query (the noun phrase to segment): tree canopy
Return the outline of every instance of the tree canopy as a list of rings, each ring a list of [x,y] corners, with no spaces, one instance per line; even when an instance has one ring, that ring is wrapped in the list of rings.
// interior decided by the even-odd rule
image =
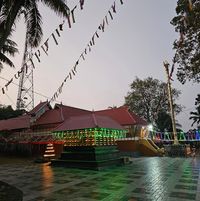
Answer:
[[[132,90],[130,90],[125,98],[125,103],[129,108],[132,112],[134,112],[145,119],[147,122],[151,123],[156,124],[156,120],[158,117],[159,112],[163,111],[164,112],[168,114],[169,108],[167,89],[167,85],[163,82],[158,80],[159,79],[154,79],[151,77],[145,78],[147,79],[142,80],[137,77],[135,79],[130,86]],[[181,111],[183,106],[176,104],[175,102],[179,97],[181,93],[180,91],[176,89],[172,89],[173,98],[174,102],[174,108],[176,113],[178,113]]]
[[[171,24],[175,27],[175,31],[179,33],[180,38],[174,41],[173,47],[176,51],[174,59],[174,62],[178,64],[177,77],[180,82],[184,84],[187,80],[199,83],[200,81],[200,0],[178,0],[176,10],[177,15],[172,19]]]
[[[200,127],[200,94],[198,94],[196,99],[195,100],[196,111],[190,113],[190,115],[191,115],[189,119],[192,119],[193,120],[192,127],[196,122]]]
[[[173,131],[172,124],[171,116],[170,116],[169,112],[161,110],[158,113],[157,118],[156,116],[155,122],[157,130],[162,132],[166,131],[166,130],[171,132]],[[182,125],[178,123],[177,119],[175,123],[176,125],[176,129],[177,131],[181,131]]]
[[[11,106],[10,105],[8,106],[0,105],[0,120],[12,118],[22,115],[24,112],[23,110],[13,110]]]
[[[14,67],[14,65],[12,61],[7,57],[10,56],[14,56],[18,51],[17,47],[16,49],[17,44],[13,41],[9,39],[8,38],[2,48],[2,51],[0,53],[0,73],[3,68],[3,63],[4,63],[11,67]]]

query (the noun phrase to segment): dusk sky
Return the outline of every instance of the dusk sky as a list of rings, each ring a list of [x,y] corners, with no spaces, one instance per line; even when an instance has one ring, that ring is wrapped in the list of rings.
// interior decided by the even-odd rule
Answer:
[[[85,61],[81,61],[77,67],[77,73],[72,80],[68,80],[64,86],[62,94],[58,97],[58,101],[66,105],[92,110],[106,109],[110,106],[120,106],[124,104],[124,98],[130,89],[130,85],[137,75],[141,80],[149,76],[166,82],[166,77],[163,62],[165,60],[171,61],[174,54],[172,47],[173,42],[178,36],[170,22],[175,14],[176,0],[125,0],[123,5],[120,4],[120,0],[116,0],[116,13],[113,21],[109,20],[109,25],[105,27],[105,32],[99,34],[100,38],[96,40],[96,43],[91,52],[86,57]],[[79,57],[84,50],[96,30],[113,3],[113,0],[85,0],[84,8],[82,11],[78,8],[75,13],[76,22],[70,30],[65,22],[63,30],[59,39],[57,47],[51,38],[49,45],[49,55],[41,54],[41,64],[35,60],[34,81],[34,87],[35,91],[51,98]],[[172,84],[173,87],[182,91],[182,94],[177,102],[185,106],[185,108],[181,114],[176,117],[186,132],[190,128],[192,121],[189,121],[189,113],[195,109],[194,103],[198,93],[200,94],[199,85],[188,82],[184,85],[180,84],[177,80],[175,71],[173,77],[175,81]],[[22,20],[17,23],[15,35],[13,33],[13,38],[18,44],[20,52],[13,60],[16,66],[16,69],[10,69],[6,65],[0,76],[9,79],[20,69],[21,65],[23,50],[23,45],[25,34],[25,30]],[[43,28],[44,32],[43,43],[59,25],[63,19],[58,17],[49,9],[40,4],[40,10],[43,17]],[[0,104],[11,105],[15,108],[18,88],[12,84],[9,88],[7,95],[0,95]],[[41,101],[45,101],[47,99],[35,94],[35,105]],[[78,0],[68,0],[69,7],[72,8],[78,3]],[[0,87],[4,86],[6,82],[0,78]],[[15,84],[20,81],[14,80]]]

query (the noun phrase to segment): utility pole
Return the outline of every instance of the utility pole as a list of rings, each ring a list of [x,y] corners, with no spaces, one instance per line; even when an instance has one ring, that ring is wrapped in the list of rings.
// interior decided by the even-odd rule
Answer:
[[[167,85],[168,93],[168,97],[170,108],[171,117],[172,123],[173,132],[174,140],[174,144],[179,144],[177,137],[176,126],[175,121],[175,117],[173,105],[172,91],[171,86],[171,82],[169,72],[169,64],[166,60],[165,62],[163,62],[165,69],[167,77]]]

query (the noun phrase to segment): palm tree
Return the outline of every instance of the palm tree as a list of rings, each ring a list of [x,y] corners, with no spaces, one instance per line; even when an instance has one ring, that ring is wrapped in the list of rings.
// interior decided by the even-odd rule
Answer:
[[[0,51],[2,50],[4,43],[5,45],[6,40],[11,32],[13,27],[14,27],[15,23],[20,16],[23,15],[25,20],[27,33],[26,41],[28,46],[31,47],[38,47],[41,41],[42,36],[43,34],[41,25],[42,23],[42,18],[38,9],[38,3],[41,2],[51,9],[57,14],[64,17],[67,17],[69,13],[69,9],[64,0],[11,0],[3,0],[0,4]]]
[[[16,49],[17,44],[13,41],[9,39],[8,38],[2,48],[2,51],[0,53],[0,73],[3,68],[3,63],[4,63],[10,66],[10,67],[14,67],[14,65],[12,61],[7,57],[7,55],[14,56],[18,51],[17,47]]]
[[[193,120],[192,127],[196,122],[198,126],[199,123],[200,125],[200,94],[198,94],[196,99],[195,100],[195,104],[197,107],[196,106],[196,111],[194,112],[190,112],[191,115],[189,119],[192,119]]]
[[[200,106],[198,109],[197,107],[197,112],[192,112],[189,114],[193,115],[189,117],[191,118],[188,118],[193,120],[192,127],[195,123],[200,124]]]

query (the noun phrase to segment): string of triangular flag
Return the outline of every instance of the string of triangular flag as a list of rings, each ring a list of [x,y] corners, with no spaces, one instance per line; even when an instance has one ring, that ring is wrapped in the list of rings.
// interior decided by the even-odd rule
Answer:
[[[188,0],[187,2],[188,6],[187,9],[189,10],[185,11],[185,12],[181,19],[181,20],[183,24],[184,25],[180,28],[179,33],[180,37],[178,41],[177,42],[177,46],[178,48],[172,60],[172,65],[171,70],[169,74],[169,79],[173,81],[172,76],[174,71],[175,65],[176,61],[177,63],[178,55],[178,49],[182,47],[184,41],[185,29],[187,29],[188,23],[188,15],[193,9],[193,5],[192,0]]]
[[[73,66],[70,70],[57,90],[53,95],[49,102],[51,102],[55,101],[62,92],[63,87],[65,84],[67,80],[73,80],[71,79],[75,76],[77,72],[77,68],[80,62],[80,61],[84,61],[86,57],[91,51],[93,46],[95,45],[96,41],[100,36],[100,34],[105,32],[105,28],[109,25],[109,20],[113,20],[114,18],[114,14],[116,14],[117,13],[116,8],[117,0],[115,0],[111,6],[107,13],[104,17],[97,29],[92,36],[90,40],[87,44]],[[124,3],[123,0],[119,0],[119,1],[121,5]]]
[[[8,86],[11,84],[14,79],[18,79],[20,76],[22,72],[28,73],[28,66],[31,65],[35,68],[35,64],[33,59],[35,58],[38,63],[42,62],[41,61],[41,58],[42,52],[47,56],[48,56],[49,46],[49,40],[52,38],[56,45],[58,45],[58,38],[61,37],[61,33],[63,30],[63,26],[65,22],[65,19],[61,24],[60,23],[56,29],[55,29],[53,33],[50,34],[50,35],[40,47],[41,48],[37,49],[23,65],[17,73],[10,79],[9,80],[2,88],[2,92],[4,95],[7,89],[8,91]],[[83,0],[79,0],[79,3],[73,7],[74,8],[70,10],[68,15],[67,18],[67,23],[69,28],[71,28],[73,23],[75,23],[75,10],[78,8],[80,8],[80,10],[83,10],[83,8],[85,1]]]
[[[33,93],[47,99],[50,99],[52,97],[49,97],[34,90]],[[18,85],[16,82],[12,81],[12,84],[18,87],[20,86],[19,82]],[[1,76],[0,75],[0,79],[1,79],[8,82],[9,80]],[[27,90],[27,88],[23,88],[26,90]],[[6,93],[4,94],[7,96],[8,96]],[[56,101],[59,103],[60,103],[60,101]],[[3,86],[0,86],[1,89]]]
[[[192,130],[192,129],[186,132],[182,132],[184,131],[177,132],[178,140],[181,141],[200,141],[200,130],[196,129]],[[154,140],[158,141],[162,140],[163,141],[173,141],[174,139],[173,132],[164,131],[164,132],[154,130],[149,132],[149,137],[150,137]]]

